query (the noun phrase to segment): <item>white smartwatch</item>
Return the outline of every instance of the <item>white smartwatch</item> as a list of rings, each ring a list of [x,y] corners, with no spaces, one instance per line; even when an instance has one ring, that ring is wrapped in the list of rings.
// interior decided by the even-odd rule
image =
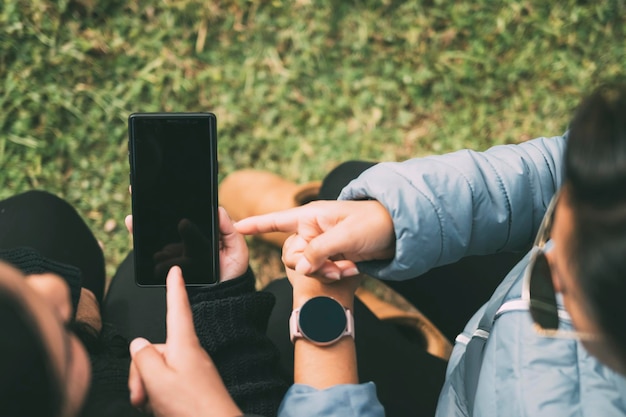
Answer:
[[[293,344],[298,338],[304,338],[317,345],[322,346],[327,346],[333,344],[342,338],[347,336],[354,337],[354,319],[351,311],[333,298],[324,296],[318,296],[308,300],[300,307],[292,311],[289,321],[290,334],[290,338]]]

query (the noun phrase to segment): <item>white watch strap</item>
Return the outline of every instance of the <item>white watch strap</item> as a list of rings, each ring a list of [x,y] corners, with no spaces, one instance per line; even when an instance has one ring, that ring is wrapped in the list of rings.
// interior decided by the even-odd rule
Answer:
[[[299,324],[299,319],[300,307],[293,310],[290,316],[289,321],[290,339],[293,344],[298,338],[305,338],[300,329]],[[341,335],[336,339],[327,345],[332,344],[344,337],[348,336],[355,337],[354,320],[353,315],[350,309],[343,307],[345,312],[346,318],[346,327]],[[315,340],[311,342],[316,343]]]

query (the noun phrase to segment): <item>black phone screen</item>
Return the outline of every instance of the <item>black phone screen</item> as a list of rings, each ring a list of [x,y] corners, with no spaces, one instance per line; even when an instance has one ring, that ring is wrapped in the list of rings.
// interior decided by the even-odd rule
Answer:
[[[131,170],[131,191],[133,222],[133,245],[136,283],[141,286],[164,286],[168,270],[174,265],[180,266],[187,285],[206,285],[216,283],[219,279],[219,237],[217,203],[217,140],[215,115],[208,113],[137,113],[129,116],[129,159]]]

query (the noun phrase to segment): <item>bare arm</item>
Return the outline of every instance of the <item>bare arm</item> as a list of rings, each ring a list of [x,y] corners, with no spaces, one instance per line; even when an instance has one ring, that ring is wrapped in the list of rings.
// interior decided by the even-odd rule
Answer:
[[[340,384],[358,384],[358,379],[354,338],[347,336],[328,346],[319,346],[304,338],[300,338],[295,341],[294,352],[294,383],[305,384],[318,389],[323,389]],[[312,298],[322,296],[332,297],[342,305],[352,311],[354,306],[354,294],[360,282],[360,276],[355,276],[335,281],[320,280],[299,273],[287,267],[287,275],[293,287],[293,309],[299,308]],[[304,247],[305,243],[302,239],[295,235],[287,240],[283,249],[286,256],[298,251]]]

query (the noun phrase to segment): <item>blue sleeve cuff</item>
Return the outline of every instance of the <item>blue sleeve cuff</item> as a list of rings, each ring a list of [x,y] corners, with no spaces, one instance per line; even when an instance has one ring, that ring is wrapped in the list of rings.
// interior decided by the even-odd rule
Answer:
[[[371,382],[360,384],[350,384],[336,385],[327,389],[319,390],[307,385],[295,384],[290,387],[282,402],[278,413],[278,417],[297,417],[306,416],[329,417],[339,416],[344,417],[385,417],[385,412],[377,397],[375,384]]]

